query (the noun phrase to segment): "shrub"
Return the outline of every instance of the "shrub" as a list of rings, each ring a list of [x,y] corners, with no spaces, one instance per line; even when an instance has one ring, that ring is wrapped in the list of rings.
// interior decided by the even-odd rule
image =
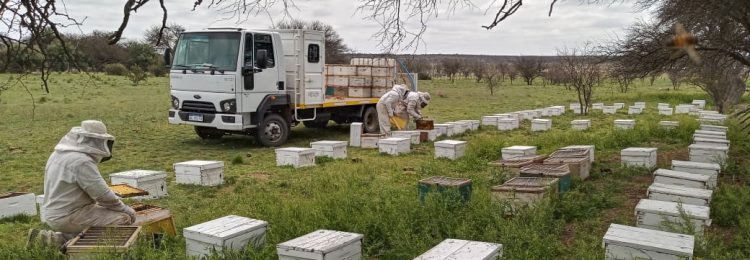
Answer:
[[[162,77],[166,75],[167,75],[168,71],[163,65],[157,64],[150,64],[148,68],[149,74],[150,72],[152,76],[157,77]]]
[[[130,72],[128,75],[128,77],[133,84],[133,86],[137,86],[140,82],[145,81],[147,77],[147,74],[143,69],[136,65],[134,65],[130,67]]]
[[[244,160],[242,156],[240,155],[235,156],[232,160],[231,163],[236,165],[239,164],[243,164],[244,162]]]
[[[113,64],[108,64],[104,65],[103,71],[108,75],[124,76],[128,75],[128,70],[125,66],[125,65],[118,63],[111,63]]]

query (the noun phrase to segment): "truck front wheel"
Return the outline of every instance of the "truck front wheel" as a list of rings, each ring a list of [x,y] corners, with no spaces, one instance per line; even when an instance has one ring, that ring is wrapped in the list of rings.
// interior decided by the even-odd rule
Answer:
[[[275,114],[269,114],[264,117],[262,122],[258,126],[256,134],[256,138],[259,143],[264,146],[269,147],[274,147],[282,145],[286,142],[290,133],[290,129],[288,123],[282,116]]]
[[[225,133],[222,131],[215,128],[205,127],[199,126],[195,126],[194,128],[197,135],[202,139],[219,139],[223,137]]]
[[[362,117],[362,121],[364,126],[364,131],[367,133],[378,133],[380,130],[378,120],[378,115],[376,110],[374,106],[371,106],[366,108],[364,112]]]

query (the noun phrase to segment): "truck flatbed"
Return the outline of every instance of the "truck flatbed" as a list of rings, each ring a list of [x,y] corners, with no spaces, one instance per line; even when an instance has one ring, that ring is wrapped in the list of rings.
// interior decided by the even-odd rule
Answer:
[[[297,108],[298,109],[320,108],[335,107],[350,106],[355,105],[372,104],[376,104],[380,98],[366,98],[332,97],[326,97],[324,103],[315,105],[296,104]]]

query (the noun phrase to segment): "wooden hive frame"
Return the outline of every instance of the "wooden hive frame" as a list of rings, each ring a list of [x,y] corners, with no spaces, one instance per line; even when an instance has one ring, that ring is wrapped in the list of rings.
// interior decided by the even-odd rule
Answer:
[[[133,225],[137,225],[143,227],[143,231],[151,234],[163,233],[172,236],[176,236],[176,230],[173,218],[170,211],[167,209],[156,206],[139,203],[136,203],[129,206],[136,211],[136,219]]]
[[[141,230],[140,226],[105,226],[103,227],[91,227],[87,228],[80,234],[71,240],[67,246],[67,252],[71,257],[84,254],[91,253],[120,252],[127,251],[135,242]]]

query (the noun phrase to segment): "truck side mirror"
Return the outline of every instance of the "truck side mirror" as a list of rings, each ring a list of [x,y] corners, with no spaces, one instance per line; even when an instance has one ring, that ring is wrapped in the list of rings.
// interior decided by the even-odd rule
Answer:
[[[256,57],[256,66],[260,69],[266,69],[268,65],[268,54],[267,50],[261,49],[262,50],[257,50]]]
[[[171,57],[171,48],[166,48],[163,55],[164,63],[166,67],[172,66],[171,65],[172,60]]]

